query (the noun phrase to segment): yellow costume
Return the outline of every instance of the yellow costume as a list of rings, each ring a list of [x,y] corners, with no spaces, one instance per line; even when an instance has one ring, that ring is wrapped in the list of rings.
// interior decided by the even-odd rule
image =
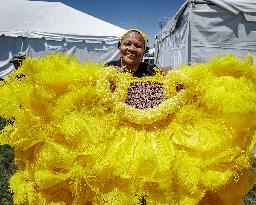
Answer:
[[[15,148],[15,160],[19,169],[9,182],[14,192],[14,204],[114,204],[119,205],[140,204],[143,198],[150,204],[242,204],[242,198],[254,182],[250,168],[252,160],[252,151],[256,138],[256,69],[251,58],[241,61],[230,55],[213,60],[209,63],[183,67],[177,71],[171,71],[164,77],[159,75],[142,78],[134,78],[130,73],[119,73],[112,67],[105,68],[91,63],[77,64],[75,59],[60,54],[49,56],[43,59],[26,59],[22,67],[15,74],[25,74],[21,79],[10,78],[1,83],[0,92],[0,113],[6,118],[15,118],[13,125],[7,125],[0,136],[0,143],[8,143]],[[126,104],[128,86],[133,82],[157,81],[163,84],[164,101],[157,107],[140,110]],[[110,82],[115,84],[116,88],[114,92],[110,92]],[[176,87],[179,83],[184,88],[177,92]]]

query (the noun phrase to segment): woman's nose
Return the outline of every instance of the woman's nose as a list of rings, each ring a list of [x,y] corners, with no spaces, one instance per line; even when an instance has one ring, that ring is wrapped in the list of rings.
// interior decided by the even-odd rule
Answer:
[[[131,51],[135,50],[135,46],[134,45],[130,45],[128,49],[130,51]]]

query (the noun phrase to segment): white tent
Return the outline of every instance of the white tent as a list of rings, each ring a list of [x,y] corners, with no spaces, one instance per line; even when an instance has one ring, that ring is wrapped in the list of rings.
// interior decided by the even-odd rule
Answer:
[[[72,8],[59,2],[30,1],[26,0],[0,0],[0,78],[12,72],[13,68],[9,62],[13,55],[22,52],[28,56],[35,57],[41,57],[51,53],[62,52],[69,54],[76,55],[79,62],[89,59],[95,62],[104,61],[108,61],[116,58],[118,54],[117,44],[119,37],[126,31],[121,28],[79,11]]]
[[[156,39],[156,44],[155,61],[156,65],[164,67],[172,67],[176,69],[182,64],[205,62],[209,61],[213,56],[220,56],[229,53],[233,54],[242,59],[248,53],[252,53],[252,54],[256,63],[256,0],[187,0],[174,17],[167,22]]]

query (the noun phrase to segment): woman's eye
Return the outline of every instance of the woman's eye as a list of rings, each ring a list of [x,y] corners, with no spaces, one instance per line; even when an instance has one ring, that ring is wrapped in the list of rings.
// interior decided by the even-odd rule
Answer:
[[[136,48],[142,48],[142,45],[135,45]]]
[[[130,46],[130,43],[125,43],[122,45],[129,46]]]

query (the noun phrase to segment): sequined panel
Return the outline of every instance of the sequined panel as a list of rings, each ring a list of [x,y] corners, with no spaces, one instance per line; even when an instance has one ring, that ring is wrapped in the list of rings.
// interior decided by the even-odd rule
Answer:
[[[152,82],[148,81],[146,82],[138,82],[130,83],[130,85],[128,89],[128,94],[126,102],[129,105],[139,109],[153,108],[159,105],[163,100],[163,84],[158,82]]]

